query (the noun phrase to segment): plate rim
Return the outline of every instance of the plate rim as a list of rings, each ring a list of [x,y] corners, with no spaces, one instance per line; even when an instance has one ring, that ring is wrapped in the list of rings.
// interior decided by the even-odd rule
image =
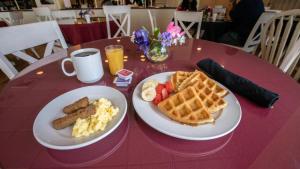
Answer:
[[[213,79],[216,83],[220,85],[226,89],[231,93],[237,104],[239,109],[239,117],[235,125],[229,130],[221,134],[216,135],[214,136],[204,137],[196,138],[198,137],[181,136],[177,134],[168,132],[168,131],[161,129],[160,129],[154,125],[146,121],[140,113],[136,110],[136,106],[134,100],[135,92],[137,92],[138,88],[144,80],[150,77],[161,74],[171,74],[177,72],[175,71],[168,71],[166,72],[162,72],[154,74],[151,75],[145,78],[138,83],[135,88],[132,95],[132,103],[135,111],[144,122],[151,127],[159,132],[160,132],[169,136],[180,139],[195,141],[200,141],[211,140],[219,138],[224,136],[230,133],[234,130],[236,129],[240,122],[242,117],[242,111],[241,106],[238,100],[231,90],[230,90],[226,87]],[[171,121],[175,122],[172,120],[171,120]]]
[[[76,88],[61,94],[52,99],[52,100],[45,105],[43,107],[36,116],[32,128],[34,137],[37,141],[38,143],[47,148],[58,150],[70,150],[82,148],[97,142],[103,139],[113,132],[122,122],[127,113],[128,105],[127,100],[124,94],[118,90],[109,86],[97,85],[93,85],[91,86],[87,86]],[[119,121],[108,131],[106,133],[102,134],[95,138],[78,144],[72,145],[62,146],[49,144],[49,143],[42,140],[37,136],[36,125],[38,117],[40,114],[48,104],[52,103],[56,99],[66,94],[68,94],[77,90],[85,88],[90,88],[92,87],[100,87],[109,88],[116,91],[117,93],[121,94],[121,95],[125,101],[125,105],[124,112],[121,117]]]

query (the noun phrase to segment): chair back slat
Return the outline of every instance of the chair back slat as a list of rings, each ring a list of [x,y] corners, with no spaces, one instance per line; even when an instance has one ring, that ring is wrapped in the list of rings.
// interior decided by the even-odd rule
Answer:
[[[292,75],[296,69],[299,69],[299,65],[298,65],[300,57],[300,52],[298,56],[293,55],[295,56],[292,56],[292,59],[295,59],[291,65],[291,67],[290,65],[286,73],[291,76],[292,76]],[[284,65],[286,64],[282,64],[282,66]]]
[[[55,41],[50,41],[52,42],[49,42],[46,46],[45,52],[44,53],[44,57],[46,57],[52,54]]]
[[[272,47],[272,43],[274,38],[275,27],[275,23],[272,23],[271,28],[270,26],[270,30],[268,34],[268,38],[264,39],[266,41],[262,42],[268,45],[262,47],[263,51],[263,58],[267,60],[269,60],[270,52]]]
[[[273,62],[275,54],[275,53],[278,49],[276,48],[278,44],[279,40],[281,36],[283,24],[283,18],[284,17],[280,18],[280,20],[276,28],[275,27],[276,31],[275,29],[274,41],[273,39],[271,42],[273,45],[271,47],[271,52],[269,56],[269,61],[272,62]]]
[[[298,81],[300,80],[300,69],[298,69],[293,78]]]
[[[131,8],[128,6],[122,5],[124,6],[103,6],[103,10],[106,17],[106,21],[108,38],[116,38],[121,32],[122,34],[122,36],[130,36],[131,18]],[[118,27],[118,28],[117,32],[113,35],[111,34],[112,32],[110,27],[110,23],[111,19]],[[119,22],[118,20],[119,18]]]
[[[0,68],[3,72],[9,79],[13,79],[18,73],[17,69],[13,66],[11,62],[0,52]]]
[[[190,30],[193,26],[194,24],[198,24],[197,27],[196,34],[195,38],[198,39],[200,38],[200,32],[203,15],[203,12],[191,12],[179,11],[175,11],[174,14],[175,23],[177,26],[180,25],[186,34],[189,38],[193,38],[193,37],[190,32]],[[183,22],[190,22],[187,27]]]
[[[288,44],[287,52],[288,54],[297,40],[298,38],[299,40],[300,32],[300,22],[298,22],[295,28],[294,35],[293,33],[289,46]]]
[[[280,62],[284,55],[284,50],[286,46],[287,44],[288,46],[288,41],[287,43],[288,38],[291,34],[291,30],[293,25],[294,20],[293,18],[295,17],[291,16],[290,15],[289,20],[285,29],[281,38],[280,43],[279,45],[275,44],[274,47],[276,47],[277,45],[278,51],[277,49],[277,53],[273,61],[271,62],[277,66],[279,66],[279,62]]]
[[[21,51],[17,51],[12,53],[10,53],[18,57],[19,58],[20,58],[26,61],[31,64],[37,61],[38,60],[34,58],[26,53],[25,53]]]
[[[284,72],[290,71],[289,74],[291,74],[297,63],[299,59],[300,51],[300,38],[298,38],[298,39],[293,45],[292,49],[288,52],[286,56],[283,60],[281,66],[280,64],[280,69]],[[290,69],[292,70],[289,70]]]

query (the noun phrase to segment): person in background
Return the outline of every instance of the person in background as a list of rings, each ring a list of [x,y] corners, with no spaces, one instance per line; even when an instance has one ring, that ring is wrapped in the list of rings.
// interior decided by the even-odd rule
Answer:
[[[231,18],[232,22],[232,26],[231,30],[223,35],[219,40],[219,42],[231,45],[238,46],[243,46],[249,35],[252,29],[260,16],[264,11],[264,5],[263,0],[232,0],[232,5],[233,7],[229,14]]]
[[[178,11],[197,11],[197,1],[195,0],[183,0],[182,2],[177,8]]]

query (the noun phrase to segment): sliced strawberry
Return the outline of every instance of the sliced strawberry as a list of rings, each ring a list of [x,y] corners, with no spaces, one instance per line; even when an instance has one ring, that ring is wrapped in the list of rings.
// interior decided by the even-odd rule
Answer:
[[[153,101],[153,104],[158,105],[162,100],[162,95],[157,93],[156,96]]]
[[[158,84],[156,87],[156,93],[158,94],[162,94],[162,91],[164,87],[164,84]]]
[[[173,91],[172,85],[170,81],[167,81],[165,84],[165,88],[166,88],[169,94]]]
[[[162,98],[163,100],[167,98],[168,96],[168,92],[166,88],[163,88],[162,91]]]

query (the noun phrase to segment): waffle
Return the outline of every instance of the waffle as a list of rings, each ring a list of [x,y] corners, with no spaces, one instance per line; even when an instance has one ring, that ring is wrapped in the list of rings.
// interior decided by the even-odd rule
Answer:
[[[178,91],[180,91],[186,88],[186,87],[196,83],[197,81],[201,81],[205,86],[211,90],[217,95],[220,97],[224,97],[227,93],[228,91],[219,86],[219,85],[202,72],[200,71],[196,71],[194,72],[180,83],[177,88]]]
[[[184,80],[190,76],[193,72],[186,72],[182,71],[178,71],[172,75],[171,78],[171,82],[172,86],[175,91],[178,91],[178,87]]]
[[[181,123],[192,125],[197,125],[201,124],[214,122],[214,119],[202,102],[194,87],[191,87],[191,86],[169,97],[163,101],[158,104],[158,109],[171,119]]]
[[[210,86],[203,83],[204,82],[197,80],[199,81],[194,82],[194,84],[191,84],[191,87],[193,87],[204,105],[210,113],[214,113],[219,111],[223,109],[227,106],[227,102],[215,92],[211,90]]]

